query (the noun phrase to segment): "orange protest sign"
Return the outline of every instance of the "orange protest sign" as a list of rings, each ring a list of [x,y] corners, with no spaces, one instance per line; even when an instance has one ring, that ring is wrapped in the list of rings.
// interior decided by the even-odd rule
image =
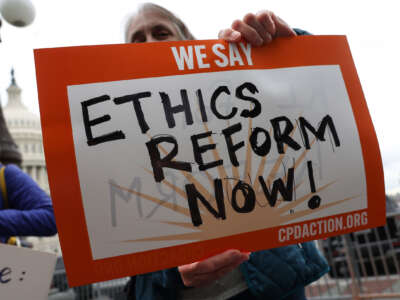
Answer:
[[[253,48],[246,43],[230,44],[217,40],[75,47],[35,50],[35,56],[40,107],[49,180],[66,268],[70,285],[78,285],[167,268],[198,260],[230,248],[253,251],[297,243],[382,225],[385,221],[385,203],[382,165],[377,140],[346,39],[342,36],[306,36],[278,39],[267,47]]]

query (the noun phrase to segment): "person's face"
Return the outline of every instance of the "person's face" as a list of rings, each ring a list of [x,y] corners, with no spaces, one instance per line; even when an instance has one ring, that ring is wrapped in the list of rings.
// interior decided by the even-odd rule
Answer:
[[[135,43],[153,42],[166,41],[177,41],[181,39],[178,33],[175,25],[170,21],[158,13],[149,11],[151,12],[142,12],[132,19],[128,29],[128,42]]]

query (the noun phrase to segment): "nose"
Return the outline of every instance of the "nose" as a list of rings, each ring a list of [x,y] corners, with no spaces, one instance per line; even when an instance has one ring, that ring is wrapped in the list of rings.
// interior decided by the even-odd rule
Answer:
[[[147,33],[149,34],[146,34],[146,41],[144,42],[157,42],[157,40],[155,39],[151,33]]]

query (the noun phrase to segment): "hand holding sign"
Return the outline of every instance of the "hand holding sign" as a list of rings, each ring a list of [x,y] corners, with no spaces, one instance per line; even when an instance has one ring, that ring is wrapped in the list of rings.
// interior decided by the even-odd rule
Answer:
[[[192,287],[196,287],[203,286],[212,282],[218,279],[231,271],[243,262],[249,259],[249,253],[243,253],[237,250],[231,249],[206,259],[202,261],[196,262],[178,267],[182,280],[185,286]]]
[[[233,22],[231,27],[220,31],[218,37],[227,41],[228,42],[238,42],[241,40],[245,40],[253,46],[261,46],[270,43],[276,37],[285,37],[296,36],[296,33],[291,29],[287,23],[270,11],[265,10],[259,12],[256,14],[249,13],[244,16],[243,20],[237,20]]]

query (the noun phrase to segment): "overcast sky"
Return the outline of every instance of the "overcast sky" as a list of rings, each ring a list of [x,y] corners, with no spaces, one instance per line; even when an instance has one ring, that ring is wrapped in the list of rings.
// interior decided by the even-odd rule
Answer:
[[[398,91],[400,77],[398,73],[400,69],[400,41],[399,37],[400,19],[398,15],[398,0],[371,1],[367,0],[337,0],[333,1],[307,0],[300,1],[278,0],[263,1],[253,0],[240,1],[218,0],[188,1],[178,0],[174,1],[153,1],[171,10],[181,17],[198,39],[216,39],[219,30],[230,26],[234,19],[241,18],[248,12],[256,12],[262,9],[272,10],[292,26],[308,30],[314,34],[347,35],[353,56],[380,145],[385,172],[385,184],[388,193],[400,192],[400,138],[396,128],[400,128],[399,124],[400,99]],[[23,102],[35,113],[39,113],[33,54],[34,48],[121,43],[123,39],[123,24],[128,14],[134,11],[139,1],[127,0],[32,0],[36,10],[36,19],[31,26],[24,28],[15,28],[4,22],[0,32],[3,41],[0,45],[0,93],[2,104],[6,104],[7,98],[5,90],[10,85],[10,68],[14,66],[17,82],[23,90]]]

